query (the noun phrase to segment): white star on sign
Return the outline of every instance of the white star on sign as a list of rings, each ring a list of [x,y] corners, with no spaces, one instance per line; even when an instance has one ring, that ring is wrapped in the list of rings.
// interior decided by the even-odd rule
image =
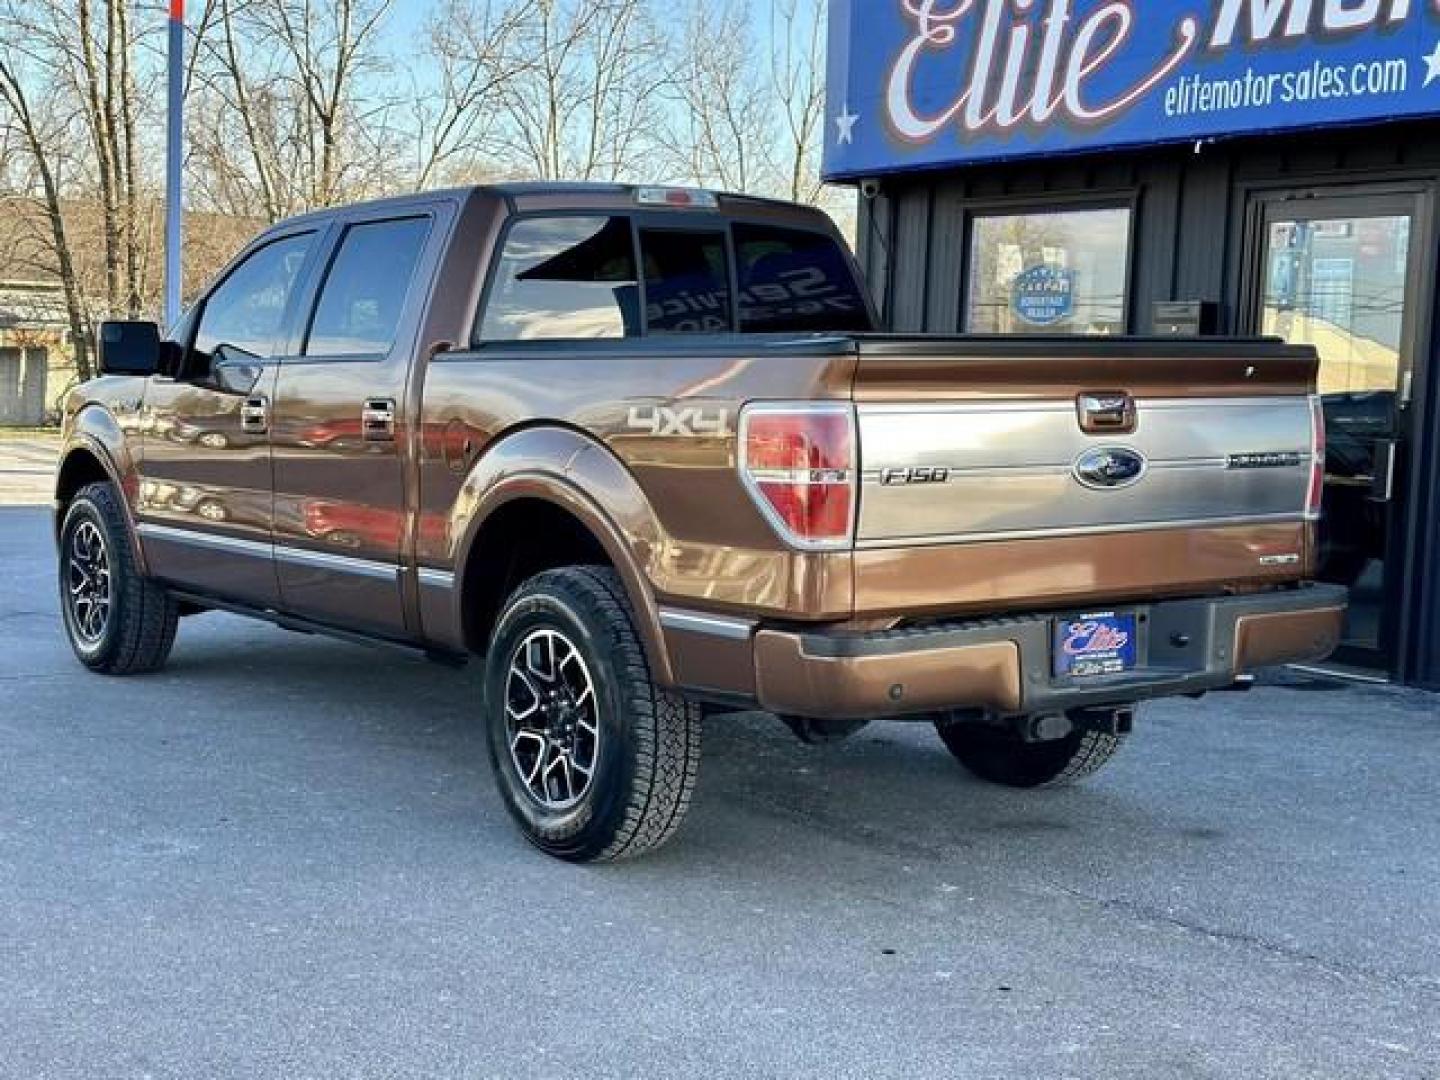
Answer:
[[[837,129],[837,145],[853,145],[854,137],[854,129],[859,119],[858,115],[849,111],[848,103],[841,114],[835,118]]]
[[[1427,65],[1427,70],[1424,87],[1428,88],[1432,83],[1440,79],[1440,43],[1437,44],[1433,52],[1424,58]]]

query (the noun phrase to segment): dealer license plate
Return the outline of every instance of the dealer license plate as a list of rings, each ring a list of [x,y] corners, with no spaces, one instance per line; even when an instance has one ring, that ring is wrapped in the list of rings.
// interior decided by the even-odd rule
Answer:
[[[1057,677],[1087,678],[1122,673],[1136,668],[1138,653],[1137,620],[1134,614],[1100,613],[1056,621],[1054,633],[1054,672]]]

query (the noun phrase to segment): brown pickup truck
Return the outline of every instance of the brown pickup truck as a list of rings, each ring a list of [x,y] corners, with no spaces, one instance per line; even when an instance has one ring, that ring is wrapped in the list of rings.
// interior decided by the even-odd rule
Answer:
[[[1337,644],[1346,593],[1311,581],[1324,452],[1314,353],[1269,341],[912,337],[881,334],[849,253],[825,216],[800,206],[688,190],[552,184],[478,187],[316,213],[274,226],[241,253],[165,339],[152,323],[105,323],[99,332],[102,375],[70,396],[56,494],[59,579],[67,635],[84,665],[112,675],[157,670],[168,657],[180,617],[220,608],[303,630],[398,644],[443,661],[484,658],[488,743],[505,802],[529,840],[572,861],[630,856],[664,842],[679,825],[695,785],[702,715],[756,709],[777,714],[807,741],[839,737],[874,719],[928,720],[964,766],[987,780],[1027,788],[1075,779],[1099,768],[1128,733],[1138,701],[1241,687],[1255,667],[1322,657]]]

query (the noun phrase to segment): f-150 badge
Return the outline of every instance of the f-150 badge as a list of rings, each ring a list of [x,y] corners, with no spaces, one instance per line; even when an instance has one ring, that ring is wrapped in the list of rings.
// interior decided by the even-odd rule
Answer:
[[[949,482],[951,471],[948,467],[933,467],[889,468],[882,469],[879,476],[880,484],[887,486],[942,484]]]

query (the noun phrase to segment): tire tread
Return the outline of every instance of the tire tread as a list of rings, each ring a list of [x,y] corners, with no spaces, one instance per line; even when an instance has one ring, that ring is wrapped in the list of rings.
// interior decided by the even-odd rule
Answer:
[[[633,858],[661,846],[677,832],[688,811],[697,784],[701,744],[701,708],[656,685],[634,622],[633,610],[621,580],[612,568],[600,566],[574,566],[542,572],[519,587],[507,607],[523,603],[526,597],[539,594],[553,595],[585,614],[593,625],[604,628],[604,640],[618,680],[621,707],[627,710],[634,747],[634,771],[615,830],[601,849],[577,855],[581,860],[610,862]]]
[[[82,659],[92,670],[114,676],[123,676],[152,673],[163,667],[173,647],[178,625],[178,605],[163,586],[142,574],[130,537],[128,516],[113,485],[107,481],[88,484],[78,492],[72,507],[83,500],[93,507],[105,530],[112,567],[112,609],[119,622],[115,628],[116,646],[109,656],[90,661]]]
[[[941,718],[936,724],[938,734],[953,756],[970,772],[983,780],[1011,787],[1037,789],[1064,787],[1083,781],[1100,771],[1124,745],[1127,736],[1089,730],[1076,731],[1063,739],[1048,743],[1025,743],[1017,734],[970,723],[954,723]]]

